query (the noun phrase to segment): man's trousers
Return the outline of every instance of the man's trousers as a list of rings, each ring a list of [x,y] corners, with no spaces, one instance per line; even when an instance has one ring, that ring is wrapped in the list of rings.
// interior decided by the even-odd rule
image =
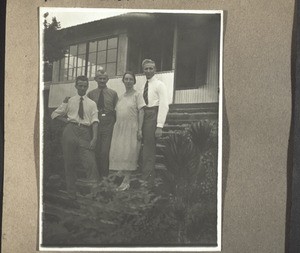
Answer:
[[[87,179],[93,181],[99,181],[99,175],[97,169],[94,151],[89,149],[91,138],[91,131],[90,127],[84,126],[80,126],[72,123],[68,123],[63,131],[62,142],[64,160],[65,170],[67,189],[68,193],[73,195],[76,194],[76,187],[75,183],[77,178],[75,170],[77,166],[76,162],[78,161],[77,156],[81,163],[87,174]]]
[[[95,151],[96,159],[97,166],[100,177],[104,177],[108,176],[109,172],[109,155],[111,144],[113,130],[116,119],[114,114],[113,114],[102,116],[101,116],[99,112],[99,122],[97,143]]]
[[[142,131],[143,135],[143,139],[142,160],[142,168],[143,178],[153,180],[155,176],[155,171],[156,149],[156,140],[155,133],[157,126],[157,121],[158,107],[153,107],[149,108],[145,108],[144,113],[144,118]]]

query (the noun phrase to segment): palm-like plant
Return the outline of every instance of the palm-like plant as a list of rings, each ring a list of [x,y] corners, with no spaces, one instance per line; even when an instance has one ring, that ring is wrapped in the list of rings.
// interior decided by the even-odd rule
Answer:
[[[187,180],[192,169],[195,166],[196,152],[195,148],[192,142],[187,133],[177,132],[169,136],[165,141],[165,146],[164,150],[163,150],[167,168],[169,173],[172,175],[172,179],[178,182],[183,180]]]
[[[217,122],[213,121],[204,120],[196,123],[193,123],[190,128],[189,131],[192,141],[196,148],[198,153],[197,180],[198,187],[200,187],[200,193],[206,197],[210,197],[214,196],[216,192],[217,162]]]
[[[173,212],[178,221],[178,242],[184,243],[189,241],[187,233],[191,217],[189,217],[191,213],[190,210],[194,205],[198,205],[204,201],[215,202],[214,195],[216,191],[216,156],[217,138],[216,123],[205,120],[192,124],[188,131],[178,132],[168,137],[165,141],[164,155],[166,163],[168,177],[173,187],[172,195],[170,203],[173,207]]]
[[[171,191],[170,204],[172,207],[172,212],[178,223],[177,234],[177,239],[179,243],[186,243],[188,240],[186,235],[187,231],[187,216],[192,188],[190,186],[195,184],[194,179],[195,181],[195,167],[197,167],[198,162],[198,158],[196,150],[187,132],[178,132],[171,135],[165,140],[165,144],[164,155],[166,163],[167,171],[167,177],[171,186]]]
[[[214,132],[216,123],[214,122],[209,122],[208,120],[204,120],[202,121],[196,122],[191,124],[191,126],[189,130],[190,136],[191,134],[191,139],[194,144],[198,150],[201,155],[203,153],[213,146],[215,139]]]

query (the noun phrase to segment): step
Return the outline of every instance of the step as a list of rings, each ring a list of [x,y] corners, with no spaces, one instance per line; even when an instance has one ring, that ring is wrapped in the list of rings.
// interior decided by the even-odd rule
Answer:
[[[189,110],[194,109],[210,111],[217,111],[218,109],[219,103],[217,102],[213,103],[196,103],[178,104],[170,104],[169,109],[170,111],[175,110]]]
[[[217,121],[217,117],[213,116],[209,117],[201,118],[200,119],[194,118],[172,118],[171,120],[171,118],[167,120],[167,124],[174,125],[187,125],[187,127],[193,123],[195,123],[200,122],[205,120],[212,121]]]
[[[170,109],[168,113],[170,114],[175,113],[201,113],[199,112],[204,113],[218,113],[218,108],[213,108],[209,109],[205,108],[173,108],[175,109]]]
[[[171,130],[185,130],[188,126],[189,128],[189,124],[184,123],[182,124],[170,124],[166,123],[164,126],[163,131],[165,132]]]
[[[186,124],[188,126],[185,128],[189,128],[189,127],[192,123],[196,123],[201,121],[204,120],[217,121],[217,117],[213,116],[214,117],[210,117],[201,119],[170,119],[166,122],[171,125],[171,124],[174,125],[178,124],[178,125],[182,124]]]
[[[157,142],[156,145],[157,150],[158,149],[162,149],[166,147],[165,146],[163,143]]]
[[[159,163],[164,164],[165,160],[165,157],[161,154],[156,154],[156,161],[155,159],[156,163]]]
[[[219,114],[211,112],[206,112],[188,113],[185,112],[181,113],[176,112],[172,113],[169,113],[167,116],[167,120],[170,119],[176,118],[181,119],[191,119],[189,118],[197,119],[201,119],[207,117],[216,116]]]
[[[207,109],[199,108],[173,108],[175,109],[170,109],[168,113],[191,113],[204,112],[208,112],[208,110]],[[209,111],[212,112],[212,110]]]
[[[164,132],[163,131],[161,140],[164,141],[169,137],[167,136],[171,136],[170,135],[180,132],[177,130],[169,130],[171,131]]]
[[[165,164],[160,163],[156,163],[155,166],[155,170],[166,170],[166,168]]]
[[[156,146],[156,154],[158,155],[162,155],[163,154],[163,150],[165,147],[165,145],[160,143],[157,143]]]

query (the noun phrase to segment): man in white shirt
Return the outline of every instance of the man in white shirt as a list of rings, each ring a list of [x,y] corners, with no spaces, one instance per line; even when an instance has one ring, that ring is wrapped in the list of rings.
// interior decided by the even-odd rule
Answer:
[[[52,113],[51,118],[61,120],[67,124],[63,132],[62,139],[63,152],[66,178],[67,191],[70,198],[75,199],[76,197],[76,170],[75,172],[76,164],[76,157],[79,157],[81,163],[87,174],[87,182],[97,183],[99,179],[96,163],[94,150],[96,145],[97,140],[98,122],[99,122],[97,104],[85,95],[89,85],[87,76],[77,76],[75,86],[78,94],[72,97],[67,97],[59,107]],[[91,125],[92,127],[92,137],[91,134]]]
[[[155,75],[156,69],[155,62],[149,59],[145,59],[142,63],[142,68],[147,80],[144,86],[143,96],[146,104],[144,108],[144,119],[142,132],[143,136],[142,167],[144,178],[148,179],[152,182],[155,177],[155,168],[156,146],[156,138],[160,138],[162,135],[162,129],[164,125],[169,108],[168,101],[167,90],[165,84],[156,78]]]

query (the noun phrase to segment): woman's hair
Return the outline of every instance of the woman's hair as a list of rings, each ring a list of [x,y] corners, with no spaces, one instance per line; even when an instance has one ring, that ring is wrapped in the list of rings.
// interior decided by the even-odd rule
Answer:
[[[136,78],[134,73],[130,71],[126,71],[123,76],[122,79],[122,80],[124,84],[124,79],[126,74],[131,74],[129,75],[133,76],[134,81],[134,85],[136,82]]]

